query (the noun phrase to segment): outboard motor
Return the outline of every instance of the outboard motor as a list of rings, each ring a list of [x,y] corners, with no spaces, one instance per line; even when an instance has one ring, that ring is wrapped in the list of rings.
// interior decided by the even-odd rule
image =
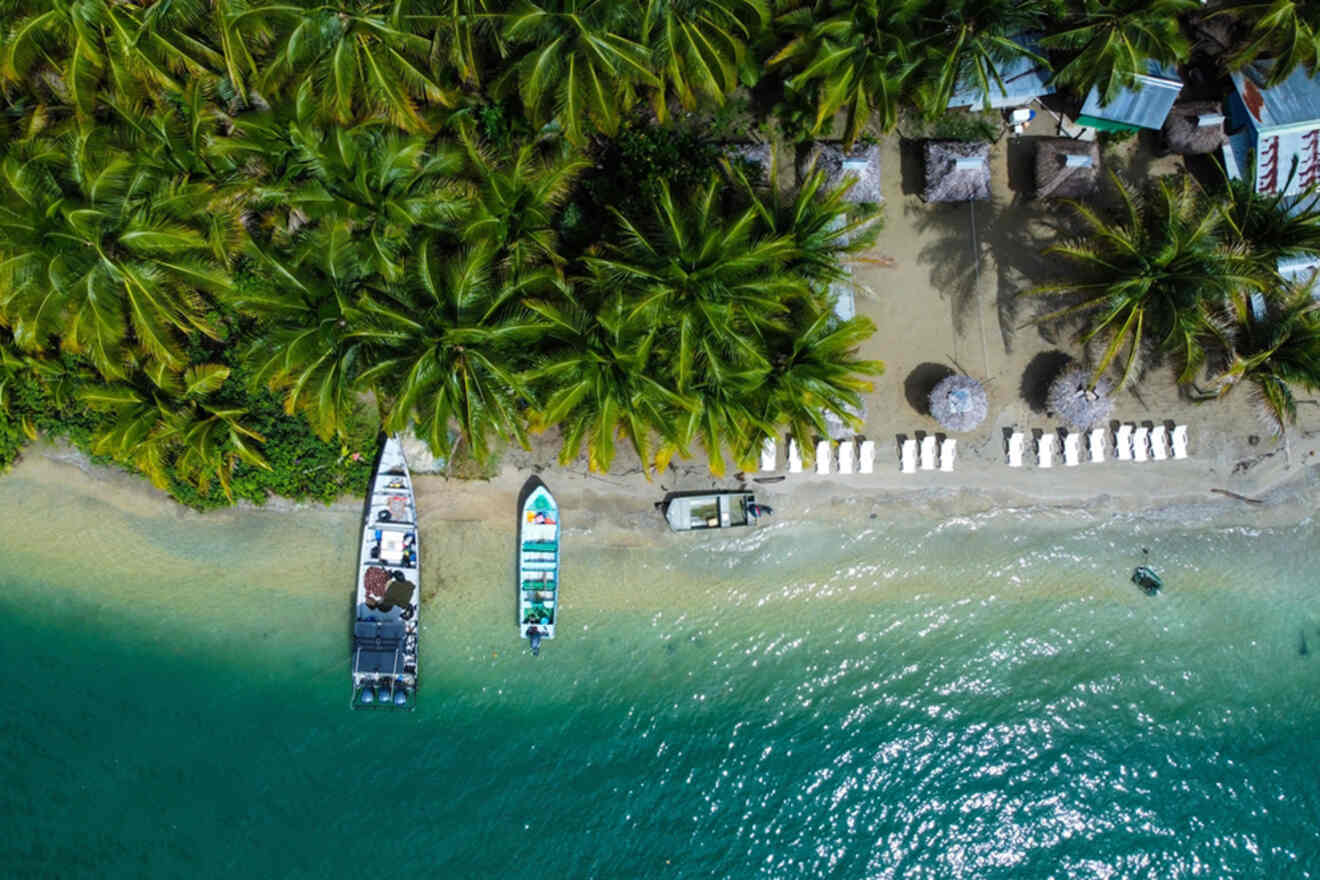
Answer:
[[[372,687],[368,686],[362,689],[360,697],[361,703],[365,705],[373,703],[375,695]]]
[[[542,633],[534,627],[528,630],[528,635],[530,643],[531,652],[534,657],[539,655],[539,649],[542,638]]]
[[[395,691],[394,698],[394,704],[397,706],[405,706],[407,702],[406,690],[400,689]]]

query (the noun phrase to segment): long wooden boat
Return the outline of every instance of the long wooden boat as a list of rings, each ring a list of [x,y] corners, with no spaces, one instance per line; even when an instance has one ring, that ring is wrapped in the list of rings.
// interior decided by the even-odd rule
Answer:
[[[753,493],[738,491],[719,492],[671,493],[659,505],[671,529],[675,531],[683,531],[750,526],[755,525],[759,515],[770,512],[768,508],[756,504]]]
[[[518,535],[518,624],[521,637],[529,639],[533,655],[538,655],[541,639],[554,639],[558,615],[560,556],[560,518],[557,503],[547,487],[536,479],[520,508]]]
[[[413,708],[418,686],[418,644],[420,597],[420,554],[415,499],[403,449],[397,435],[386,439],[370,485],[364,509],[359,560],[357,568],[352,637],[352,705],[356,708]]]

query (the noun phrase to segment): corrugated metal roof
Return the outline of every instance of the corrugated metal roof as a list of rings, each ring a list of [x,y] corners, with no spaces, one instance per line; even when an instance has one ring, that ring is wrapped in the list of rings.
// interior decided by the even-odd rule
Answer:
[[[1231,75],[1235,87],[1251,117],[1251,123],[1261,129],[1305,124],[1309,122],[1320,122],[1320,77],[1309,77],[1300,64],[1288,78],[1278,85],[1267,89],[1261,86],[1264,77],[1259,68],[1251,67]]]
[[[1151,60],[1148,64],[1149,75],[1136,76],[1141,88],[1125,88],[1107,106],[1101,107],[1099,90],[1092,87],[1079,115],[1155,130],[1161,128],[1183,85],[1174,66],[1162,66]]]
[[[995,69],[1003,83],[1002,89],[991,78],[990,89],[990,107],[997,108],[1020,106],[1037,97],[1054,93],[1055,89],[1049,83],[1051,72],[1028,56],[1020,55],[1009,60],[995,64]],[[984,106],[984,94],[978,85],[968,80],[959,80],[948,104],[948,108],[967,107],[978,109]],[[1042,54],[1035,37],[1019,37],[1015,40],[1025,48],[1038,55]]]

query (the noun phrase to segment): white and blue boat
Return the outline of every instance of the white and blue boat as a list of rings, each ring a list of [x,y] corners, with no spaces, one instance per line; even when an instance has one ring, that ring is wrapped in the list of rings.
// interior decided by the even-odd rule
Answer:
[[[396,435],[387,437],[372,478],[364,509],[359,560],[357,570],[352,637],[352,704],[354,708],[413,708],[418,686],[418,645],[420,598],[420,556],[415,497],[402,445]]]
[[[520,510],[518,534],[518,623],[520,635],[529,640],[533,656],[538,654],[541,640],[554,638],[558,615],[561,523],[557,503],[547,487],[536,478],[529,482]]]

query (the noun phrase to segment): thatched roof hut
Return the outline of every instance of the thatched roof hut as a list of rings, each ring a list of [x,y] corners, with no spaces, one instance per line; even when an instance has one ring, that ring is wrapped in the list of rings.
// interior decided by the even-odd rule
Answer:
[[[1212,153],[1222,146],[1227,137],[1224,128],[1225,118],[1220,101],[1188,101],[1176,103],[1171,110],[1162,127],[1163,142],[1171,152],[1187,155],[1198,155]]]
[[[1065,368],[1052,382],[1047,393],[1047,409],[1071,429],[1081,431],[1089,430],[1106,422],[1112,410],[1113,402],[1110,396],[1112,385],[1106,378],[1101,378],[1093,390],[1090,386],[1091,375],[1079,366],[1074,365]]]
[[[960,432],[971,430],[979,425],[986,417],[988,410],[988,396],[980,382],[968,376],[955,374],[947,377],[935,385],[929,396],[930,414],[947,430]]]
[[[927,141],[924,148],[925,160],[925,180],[924,199],[928,202],[950,202],[989,198],[991,173],[989,166],[990,144],[985,142]]]
[[[1100,151],[1097,142],[1065,138],[1042,138],[1037,142],[1035,172],[1036,198],[1079,198],[1092,194],[1099,188],[1100,176]]]
[[[818,142],[813,144],[796,167],[799,185],[805,181],[814,168],[824,171],[826,188],[831,190],[844,185],[850,180],[855,180],[845,199],[853,203],[882,203],[880,149],[878,145],[856,146],[846,151],[839,142]]]

